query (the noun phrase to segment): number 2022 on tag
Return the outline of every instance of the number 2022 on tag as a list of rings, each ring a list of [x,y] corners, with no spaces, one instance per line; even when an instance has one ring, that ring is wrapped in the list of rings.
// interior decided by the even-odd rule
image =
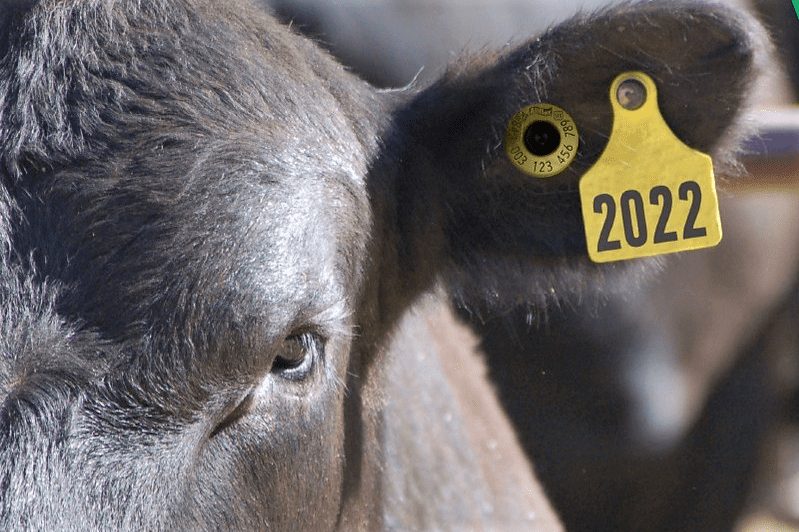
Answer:
[[[628,72],[618,76],[611,85],[610,98],[614,114],[611,136],[602,156],[580,179],[580,194],[589,257],[596,262],[608,262],[716,246],[722,237],[712,161],[709,156],[683,144],[668,127],[659,110],[656,85],[650,77],[640,72]]]

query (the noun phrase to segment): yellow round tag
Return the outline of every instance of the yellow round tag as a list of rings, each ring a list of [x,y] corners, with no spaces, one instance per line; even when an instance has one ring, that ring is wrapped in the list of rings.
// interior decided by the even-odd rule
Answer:
[[[579,138],[577,128],[571,116],[562,109],[552,104],[540,103],[526,107],[514,115],[510,122],[506,133],[505,144],[506,153],[515,166],[529,175],[543,178],[555,176],[564,171],[573,161],[577,151]]]

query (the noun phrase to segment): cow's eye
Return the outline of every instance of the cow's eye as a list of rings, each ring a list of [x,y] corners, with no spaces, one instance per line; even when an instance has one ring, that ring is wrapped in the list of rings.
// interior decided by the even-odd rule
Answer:
[[[300,381],[306,379],[312,372],[324,349],[324,341],[315,333],[303,333],[289,337],[284,344],[284,350],[275,358],[272,368],[273,373],[285,379],[293,381]]]

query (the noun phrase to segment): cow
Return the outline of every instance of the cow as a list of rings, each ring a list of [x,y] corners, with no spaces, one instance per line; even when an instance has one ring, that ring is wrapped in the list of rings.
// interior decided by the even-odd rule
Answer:
[[[712,155],[719,174],[736,173],[735,151],[745,131],[741,119],[766,45],[762,30],[745,16],[723,7],[670,1],[624,4],[567,21],[535,38],[503,49],[464,57],[428,86],[379,91],[350,73],[312,42],[243,0],[219,4],[205,0],[6,0],[0,11],[0,530],[561,530],[486,379],[467,331],[458,328],[446,303],[450,296],[476,312],[602,298],[646,277],[659,266],[658,258],[597,265],[587,258],[577,184],[606,146],[613,116],[606,89],[619,72],[643,70],[658,84],[658,104],[672,131],[687,144]],[[580,146],[569,169],[545,181],[521,173],[501,147],[505,129],[517,110],[539,101],[567,108],[580,128]]]

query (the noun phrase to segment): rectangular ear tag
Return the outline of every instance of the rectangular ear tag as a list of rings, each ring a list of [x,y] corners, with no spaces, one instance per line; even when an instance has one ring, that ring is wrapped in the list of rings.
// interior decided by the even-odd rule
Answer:
[[[657,101],[657,89],[653,79],[641,72],[628,72],[617,77],[611,85],[610,97],[614,113],[614,120],[609,141],[598,161],[581,178],[579,185],[585,231],[589,256],[595,262],[601,263],[663,254],[715,246],[720,242],[722,234],[712,161],[708,155],[688,147],[674,135],[661,115]]]

